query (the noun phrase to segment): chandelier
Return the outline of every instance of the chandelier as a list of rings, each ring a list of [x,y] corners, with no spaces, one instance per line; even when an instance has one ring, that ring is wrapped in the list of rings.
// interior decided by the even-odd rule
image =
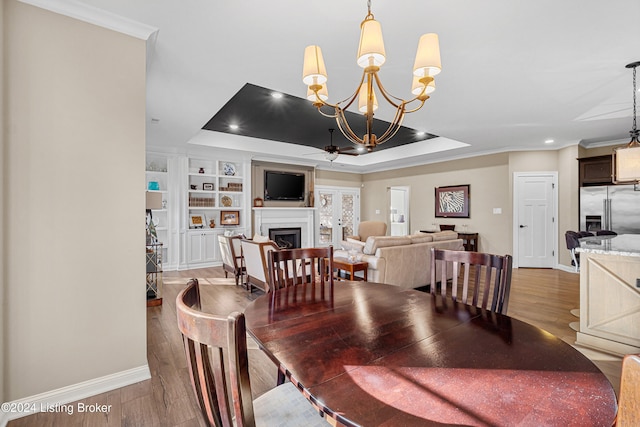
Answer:
[[[392,95],[386,91],[381,82],[378,73],[386,58],[380,23],[374,19],[371,9],[371,1],[367,0],[368,13],[361,24],[361,32],[357,60],[357,64],[364,69],[359,83],[353,95],[335,104],[328,103],[327,74],[321,50],[317,45],[306,46],[304,54],[303,81],[308,87],[307,97],[323,116],[334,118],[339,129],[348,140],[357,145],[362,145],[369,151],[392,138],[401,127],[405,114],[419,110],[435,89],[434,76],[441,72],[441,66],[438,36],[434,33],[424,34],[420,38],[414,63],[412,88],[411,92],[415,97],[407,101]],[[380,137],[373,133],[373,121],[374,111],[379,107],[375,87],[382,97],[395,109],[394,119]],[[366,122],[366,133],[361,137],[354,132],[346,119],[345,112],[354,102],[358,98],[358,111],[364,114]],[[324,107],[333,111],[329,113],[321,109]]]
[[[636,126],[636,69],[640,64],[640,60],[626,65],[626,68],[633,68],[633,121],[632,130],[630,131],[631,141],[625,146],[614,149],[613,160],[614,177],[613,182],[620,183],[640,182],[640,143],[638,139],[639,132]]]

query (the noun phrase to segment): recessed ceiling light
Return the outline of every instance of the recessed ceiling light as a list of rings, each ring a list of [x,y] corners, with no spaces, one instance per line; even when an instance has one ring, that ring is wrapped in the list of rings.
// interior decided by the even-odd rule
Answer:
[[[365,147],[361,145],[360,145],[355,149],[359,152],[363,152],[365,151]]]
[[[283,97],[283,94],[278,92],[272,92],[271,95],[273,98],[279,99]]]
[[[231,130],[235,130],[239,129],[239,126],[236,124],[230,124],[229,127]]]
[[[547,139],[543,142],[546,144],[551,144],[555,142],[553,139]]]
[[[423,131],[419,131],[415,134],[418,136],[420,136],[420,137],[425,135],[427,133]]]

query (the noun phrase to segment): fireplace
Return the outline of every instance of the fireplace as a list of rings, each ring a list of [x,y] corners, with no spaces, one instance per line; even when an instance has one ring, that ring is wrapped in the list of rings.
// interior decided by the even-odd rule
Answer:
[[[275,242],[280,248],[284,249],[301,248],[301,228],[300,227],[296,228],[269,228],[269,239]]]
[[[270,237],[269,230],[273,229],[284,228],[289,229],[299,227],[301,235],[300,247],[314,247],[315,236],[314,218],[315,212],[315,208],[311,208],[297,207],[293,208],[279,207],[254,207],[253,210],[254,215],[253,232],[265,236]]]

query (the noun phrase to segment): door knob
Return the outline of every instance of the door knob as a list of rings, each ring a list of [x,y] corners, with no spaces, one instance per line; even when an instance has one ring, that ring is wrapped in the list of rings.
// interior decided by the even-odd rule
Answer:
[[[519,225],[519,228],[523,228],[527,227],[527,225]]]

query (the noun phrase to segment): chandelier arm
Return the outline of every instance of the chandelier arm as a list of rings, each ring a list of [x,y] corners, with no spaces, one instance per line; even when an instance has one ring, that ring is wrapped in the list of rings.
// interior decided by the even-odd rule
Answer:
[[[429,96],[426,96],[426,98],[418,101],[420,101],[419,107],[418,105],[416,108],[409,110],[405,110],[405,113],[412,113],[417,111],[421,109],[426,101],[428,98],[429,100]],[[407,102],[407,103],[415,101],[415,98],[414,100]]]
[[[404,118],[405,112],[405,107],[404,109],[405,104],[401,104],[401,105],[397,110],[394,118],[390,125],[383,134],[378,139],[378,144],[384,143],[387,140],[394,136],[400,128]]]
[[[358,144],[362,144],[365,142],[357,136],[350,127],[342,109],[336,109],[336,121],[339,128],[344,136],[349,140],[354,143]]]
[[[349,97],[343,100],[336,103],[336,107],[340,108],[342,110],[347,110],[353,103],[358,97],[361,85],[362,85],[366,76],[366,72],[363,72],[359,83],[354,93]],[[348,100],[348,103],[343,107],[339,107],[341,103],[347,102]]]
[[[394,137],[401,127],[399,124],[390,135],[380,142],[380,144],[385,142],[390,139]]]
[[[404,100],[400,98],[394,96],[386,91],[386,90],[382,84],[377,73],[373,73],[375,80],[377,86],[378,86],[379,90],[384,98],[389,103],[396,108],[399,108],[400,104],[396,104],[391,98],[392,98],[401,102],[401,103],[405,101]]]
[[[337,117],[335,113],[333,114],[326,113],[321,110],[322,106],[326,106],[334,108],[334,112],[336,107],[331,105],[332,104],[328,104],[324,103],[326,104],[321,104],[317,106],[318,112],[323,116],[329,118],[333,118],[335,119]]]
[[[413,98],[406,101],[402,99],[397,97],[390,93],[385,89],[376,72],[375,77],[376,83],[381,93],[386,100],[392,105],[397,108],[400,106],[392,102],[390,98],[392,98],[405,104],[410,104],[416,101],[420,101],[420,105],[412,110],[407,110],[406,113],[411,113],[417,111],[421,109],[427,99],[429,99],[429,95],[424,95],[427,87],[426,83],[423,87],[421,92]]]
[[[378,144],[381,144],[394,137],[401,127],[402,120],[401,120],[389,135],[385,135],[390,131],[385,132],[384,138],[380,138]]]

